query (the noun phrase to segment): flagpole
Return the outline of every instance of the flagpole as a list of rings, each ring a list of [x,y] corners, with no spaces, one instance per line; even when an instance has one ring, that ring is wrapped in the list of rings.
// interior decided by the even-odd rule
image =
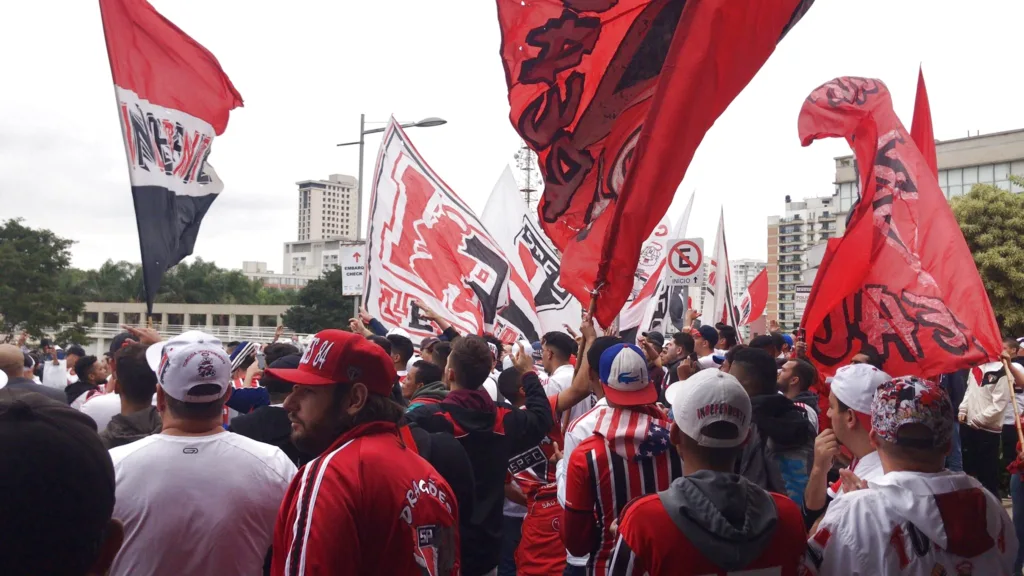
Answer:
[[[142,239],[142,231],[135,202],[134,194],[132,194],[133,202],[133,208],[136,218],[137,233],[139,240],[142,269],[143,294],[146,301],[146,315],[150,322],[152,314],[152,300],[155,296],[151,300],[146,281],[145,265],[146,261]],[[119,108],[120,104],[117,91],[117,85],[114,79],[114,63],[111,55],[110,44],[107,34],[106,19],[104,15],[103,0],[98,0],[101,16],[101,27],[103,31],[104,39],[115,97],[115,110]],[[128,147],[128,140],[123,137],[126,129],[123,118],[118,114],[119,125],[122,129],[122,138],[125,149],[125,159],[129,177],[129,184],[131,189],[131,176],[133,167],[130,158]]]
[[[1010,396],[1010,401],[1013,407],[1015,417],[1015,421],[1019,445],[1024,447],[1024,430],[1022,430],[1018,408],[1016,401],[1016,395],[1014,390],[1015,386],[1015,379],[1008,360],[1003,357],[1002,361],[1007,377],[1007,384],[1009,388]]]

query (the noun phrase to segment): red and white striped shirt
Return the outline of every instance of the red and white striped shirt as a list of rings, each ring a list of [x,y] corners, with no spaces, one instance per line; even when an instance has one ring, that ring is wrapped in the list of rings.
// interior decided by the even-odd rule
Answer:
[[[588,538],[591,551],[587,574],[607,575],[610,567],[609,561],[616,540],[611,528],[625,506],[633,499],[667,489],[674,479],[682,476],[682,462],[669,441],[669,423],[654,406],[646,406],[632,409],[604,407],[598,417],[594,435],[583,442],[573,451],[568,465],[565,503],[566,513],[563,529],[571,523],[570,514],[590,514],[596,524],[596,534],[589,531],[564,530],[563,537],[571,550],[578,551],[573,544]]]

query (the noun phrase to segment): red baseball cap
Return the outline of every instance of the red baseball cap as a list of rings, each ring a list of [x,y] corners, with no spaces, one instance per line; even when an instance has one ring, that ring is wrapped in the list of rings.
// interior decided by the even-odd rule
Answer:
[[[383,396],[390,396],[394,384],[398,378],[392,360],[381,347],[359,335],[336,329],[329,329],[317,333],[306,348],[296,369],[267,369],[267,373],[286,382],[301,385],[322,385],[363,383],[371,393]]]

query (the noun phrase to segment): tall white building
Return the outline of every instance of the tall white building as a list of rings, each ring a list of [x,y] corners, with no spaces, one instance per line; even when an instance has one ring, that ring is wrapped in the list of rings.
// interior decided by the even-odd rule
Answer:
[[[296,182],[299,189],[298,232],[298,241],[314,241],[328,239],[342,239],[355,240],[358,233],[358,208],[361,201],[358,191],[358,181],[355,177],[339,174],[331,174],[327,180],[311,180]]]
[[[730,262],[731,268],[731,279],[734,305],[738,307],[747,289],[760,272],[766,268],[766,262],[761,260],[749,259],[739,259]],[[749,338],[750,331],[749,326],[744,326],[739,329],[745,341]]]
[[[783,332],[794,332],[799,326],[803,311],[797,303],[797,293],[805,294],[806,288],[802,279],[802,272],[812,266],[806,255],[812,247],[842,233],[841,223],[837,222],[837,198],[833,196],[810,198],[800,201],[793,201],[786,195],[785,216],[768,216],[768,271],[769,291],[766,312],[767,321],[777,320]]]

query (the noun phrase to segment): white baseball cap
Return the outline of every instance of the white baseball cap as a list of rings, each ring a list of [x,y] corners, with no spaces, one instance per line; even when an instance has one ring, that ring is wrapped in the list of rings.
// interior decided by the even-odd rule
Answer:
[[[198,330],[190,330],[173,337],[169,340],[150,345],[147,349],[146,354],[146,359],[149,366],[156,374],[159,370],[163,351],[165,347],[176,347],[193,343],[202,342],[210,343],[215,345],[222,346],[221,341],[215,337]]]
[[[164,347],[157,377],[158,383],[167,395],[182,402],[193,403],[211,402],[222,398],[230,386],[231,372],[231,361],[219,342],[200,341]],[[216,390],[200,395],[191,393],[196,386],[216,384]]]
[[[669,387],[666,392],[666,399],[671,403],[673,418],[680,431],[697,442],[701,446],[713,448],[733,448],[741,445],[747,440],[752,414],[751,401],[746,391],[735,377],[719,370],[702,370],[686,380],[677,382]],[[706,427],[717,422],[727,422],[736,426],[738,432],[734,438],[716,438],[705,436],[703,431]]]
[[[892,379],[889,375],[875,367],[868,364],[851,364],[838,369],[831,383],[831,390],[838,400],[856,412],[867,415],[871,415],[871,407],[875,392],[880,385]]]
[[[617,344],[610,347],[602,353],[599,366],[599,374],[606,396],[610,402],[623,406],[640,406],[657,402],[657,391],[649,378],[646,359],[643,353],[637,346],[628,344]]]
[[[2,371],[0,371],[0,389],[2,389],[7,385],[8,381],[8,376]]]

